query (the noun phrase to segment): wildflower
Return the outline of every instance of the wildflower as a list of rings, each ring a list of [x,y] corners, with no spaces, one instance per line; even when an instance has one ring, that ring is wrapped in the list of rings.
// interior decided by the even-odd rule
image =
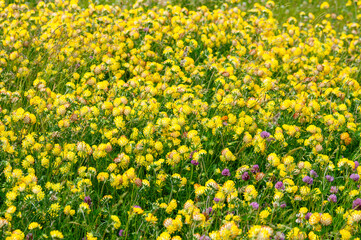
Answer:
[[[242,180],[246,181],[250,179],[250,177],[248,173],[249,172],[244,172],[242,175]]]
[[[321,6],[320,4],[320,9],[328,9],[329,7],[329,3],[325,1],[326,2],[322,2]],[[317,70],[320,71],[321,70],[322,72],[321,67],[317,67]],[[319,66],[321,66],[320,64]]]
[[[327,176],[325,177],[329,182],[333,182],[334,181],[334,177],[329,175],[325,175]]]
[[[225,176],[230,176],[231,175],[229,169],[225,168],[222,172],[222,175]]]
[[[144,212],[140,206],[136,205],[134,206],[133,207],[133,211],[138,214],[142,214]]]
[[[280,189],[285,189],[284,184],[283,186],[283,182],[279,181],[275,184],[275,188],[279,190]]]
[[[251,172],[254,174],[258,172],[259,172],[259,165],[253,165],[251,169]]]
[[[331,224],[332,222],[332,216],[328,213],[324,213],[321,215],[321,219],[320,221],[322,225],[327,226]]]
[[[124,231],[125,230],[121,229],[118,234],[120,237],[124,236]]]
[[[328,199],[331,203],[332,202],[336,203],[337,201],[337,196],[334,194],[333,194],[329,196]]]
[[[316,171],[312,170],[310,171],[310,175],[316,178],[318,177],[318,173],[317,175]]]
[[[280,232],[276,232],[275,236],[274,237],[275,240],[285,240],[285,236],[284,233]]]
[[[199,162],[193,159],[191,160],[191,164],[193,164],[195,166],[199,165]]]
[[[353,201],[352,208],[356,210],[361,210],[361,199],[359,198],[357,198],[357,199]]]
[[[90,197],[91,196],[87,196],[84,198],[84,202],[87,203],[91,208],[92,202],[92,201]]]
[[[335,186],[331,186],[330,191],[330,193],[337,193],[338,192],[338,188]]]
[[[310,185],[312,185],[313,181],[313,179],[311,177],[307,176],[306,176],[301,180],[304,182]]]
[[[270,133],[266,131],[262,131],[260,134],[261,137],[265,139],[270,137],[271,134]]]
[[[320,222],[321,218],[321,215],[318,213],[313,213],[309,218],[309,222],[311,225],[315,225]]]
[[[257,202],[254,202],[250,203],[250,206],[255,210],[257,210],[259,208],[259,204]]]
[[[341,236],[341,239],[343,240],[347,240],[351,239],[352,235],[351,234],[348,230],[344,229],[341,229],[339,232]]]
[[[53,230],[55,231],[51,231],[50,234],[53,239],[63,239],[64,238],[63,234],[59,231],[57,230]]]
[[[305,215],[305,219],[308,220],[309,220],[312,214],[313,213],[309,212]]]
[[[358,174],[352,174],[351,173],[350,178],[356,182],[357,181],[361,178],[360,177]]]

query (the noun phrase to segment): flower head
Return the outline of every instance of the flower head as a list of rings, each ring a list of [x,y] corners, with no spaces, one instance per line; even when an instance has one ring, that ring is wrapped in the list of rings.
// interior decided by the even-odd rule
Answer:
[[[275,188],[279,190],[280,189],[285,189],[285,188],[282,181],[278,181],[275,185]]]
[[[306,176],[301,180],[304,182],[310,185],[314,184],[313,183],[313,178],[309,177],[310,176]]]
[[[262,131],[260,134],[261,137],[265,139],[270,137],[271,134],[270,133],[266,131]]]
[[[331,194],[328,198],[329,201],[332,202],[336,203],[337,201],[337,196],[335,194]]]
[[[334,177],[329,175],[325,175],[327,176],[325,177],[329,182],[333,182],[334,181]]]
[[[254,202],[250,203],[250,206],[255,210],[257,210],[259,208],[259,204],[257,202]]]
[[[351,173],[350,178],[356,182],[357,181],[361,178],[360,177],[358,174],[352,174]]]
[[[230,176],[231,174],[230,175],[230,170],[226,168],[222,171],[222,175],[225,176]]]
[[[242,175],[242,180],[246,181],[250,179],[249,173],[248,172],[244,172]]]
[[[359,198],[357,198],[357,199],[353,201],[352,208],[357,210],[361,210],[361,199]]]

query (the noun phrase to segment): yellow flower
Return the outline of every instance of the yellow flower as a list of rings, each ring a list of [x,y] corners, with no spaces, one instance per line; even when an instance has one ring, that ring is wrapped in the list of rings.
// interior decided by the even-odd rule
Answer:
[[[340,235],[341,235],[341,239],[343,240],[347,240],[351,239],[352,235],[351,234],[348,230],[343,229],[339,231]]]
[[[32,222],[28,227],[29,231],[30,230],[37,228],[41,229],[42,228],[40,224],[36,222]]]
[[[332,222],[332,216],[328,213],[323,213],[321,216],[321,217],[320,221],[322,225],[327,226],[331,224]]]
[[[50,232],[50,236],[54,239],[62,239],[64,238],[63,234],[59,231],[58,230],[54,230]]]
[[[310,216],[309,221],[309,222],[311,225],[315,225],[320,222],[321,218],[321,215],[318,213],[314,213]]]
[[[328,2],[324,2],[320,5],[320,9],[328,9],[329,7],[329,3]]]

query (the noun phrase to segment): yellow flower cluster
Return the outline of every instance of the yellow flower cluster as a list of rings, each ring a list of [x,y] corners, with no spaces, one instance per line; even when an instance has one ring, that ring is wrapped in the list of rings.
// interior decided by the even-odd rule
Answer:
[[[95,4],[90,0],[86,7],[76,0],[39,1],[35,4],[0,0],[0,178],[1,182],[0,205],[0,239],[156,239],[160,240],[199,239],[352,239],[360,234],[361,206],[360,188],[361,92],[361,41],[360,37],[361,1],[346,1],[341,5],[350,16],[339,15],[332,3],[306,1],[301,5],[314,4],[321,13],[316,19],[315,14],[302,12],[283,20],[276,17],[280,3],[268,1],[264,4],[250,5],[237,0],[230,0],[213,7],[201,6],[192,8],[171,4],[140,7],[140,0],[130,10],[119,6]]]

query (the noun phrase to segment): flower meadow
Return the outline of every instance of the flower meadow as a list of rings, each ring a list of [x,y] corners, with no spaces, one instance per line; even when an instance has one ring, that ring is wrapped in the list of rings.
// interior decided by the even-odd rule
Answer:
[[[25,239],[145,239],[168,240],[193,239],[199,240],[222,239],[361,239],[361,178],[361,124],[361,40],[360,36],[361,0],[325,2],[305,1],[296,13],[279,16],[280,3],[271,1],[251,4],[232,0],[210,7],[206,4],[187,7],[171,3],[150,5],[139,3],[127,8],[117,4],[90,3],[84,6],[74,0],[41,1],[31,4],[18,1],[12,3],[0,1],[0,239],[12,240]],[[303,11],[308,5],[317,10],[317,14]]]

